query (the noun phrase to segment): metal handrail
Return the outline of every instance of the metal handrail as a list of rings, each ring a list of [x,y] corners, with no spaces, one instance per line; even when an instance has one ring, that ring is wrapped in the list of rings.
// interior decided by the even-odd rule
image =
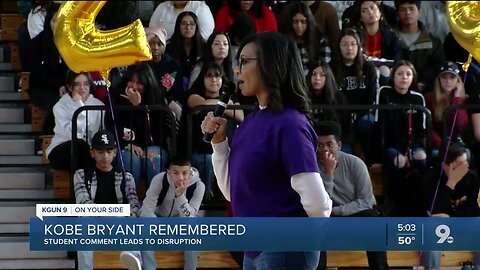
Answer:
[[[424,106],[415,104],[377,104],[367,105],[345,104],[341,105],[323,104],[312,104],[312,110],[321,109],[351,111],[370,111],[374,112],[376,110],[398,110],[413,109],[421,111],[426,115],[426,148],[427,156],[430,156],[432,145],[432,116],[430,111]],[[191,109],[187,116],[187,156],[191,157],[193,150],[193,126],[193,115],[201,111],[210,110],[210,111],[214,109],[216,105],[200,105]],[[256,109],[256,106],[252,105],[229,105],[226,109],[237,110],[248,110],[252,111]]]
[[[77,165],[77,144],[75,139],[77,138],[77,119],[80,113],[84,111],[94,110],[107,111],[108,114],[109,107],[105,105],[87,105],[79,108],[75,111],[72,117],[72,125],[71,156],[72,168],[75,168]],[[171,137],[170,144],[170,153],[175,156],[176,153],[176,144],[177,146],[176,137],[177,139],[176,130],[176,118],[172,111],[167,107],[163,105],[148,105],[148,108],[150,111],[162,111],[166,113],[170,119],[171,126],[170,129]],[[146,105],[119,105],[114,107],[115,112],[122,111],[145,111],[147,107]],[[73,183],[70,187],[70,198],[74,198]],[[72,184],[73,182],[73,176],[74,172],[70,169],[70,178]],[[88,112],[87,117],[85,121],[89,122],[88,121]],[[102,127],[105,123],[102,120]],[[87,130],[87,139],[88,137],[88,128]],[[102,117],[105,118],[105,115]]]

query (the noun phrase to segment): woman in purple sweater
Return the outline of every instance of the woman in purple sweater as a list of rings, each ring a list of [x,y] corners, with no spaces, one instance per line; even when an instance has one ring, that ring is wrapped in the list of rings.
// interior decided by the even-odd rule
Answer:
[[[315,153],[318,143],[318,138],[309,121],[307,113],[310,109],[307,86],[302,69],[302,64],[295,43],[282,34],[271,32],[263,32],[247,38],[240,47],[237,57],[239,65],[235,71],[237,76],[240,90],[244,96],[256,96],[259,109],[248,115],[236,131],[230,149],[225,133],[226,119],[209,113],[202,123],[202,133],[215,133],[212,140],[213,151],[212,160],[214,171],[220,188],[226,199],[232,202],[233,213],[234,217],[329,217],[331,210],[332,202],[327,193],[320,176]],[[316,269],[320,252],[262,252],[245,252],[243,269]]]

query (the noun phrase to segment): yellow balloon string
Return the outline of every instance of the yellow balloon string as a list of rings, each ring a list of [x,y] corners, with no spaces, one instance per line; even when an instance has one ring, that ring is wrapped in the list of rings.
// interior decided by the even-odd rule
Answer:
[[[466,62],[462,65],[462,69],[466,72],[467,72],[472,61],[472,54],[469,54],[467,62]]]
[[[109,80],[109,76],[110,70],[101,70],[103,71],[99,71],[99,72],[103,78],[106,83],[108,89],[109,87],[110,89],[111,83]]]

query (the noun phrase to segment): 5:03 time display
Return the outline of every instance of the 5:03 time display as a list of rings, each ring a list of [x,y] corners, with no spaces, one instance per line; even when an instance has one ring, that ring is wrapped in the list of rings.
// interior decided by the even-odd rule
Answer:
[[[416,225],[414,224],[405,224],[399,223],[401,224],[397,224],[397,228],[398,232],[415,232],[416,230]]]

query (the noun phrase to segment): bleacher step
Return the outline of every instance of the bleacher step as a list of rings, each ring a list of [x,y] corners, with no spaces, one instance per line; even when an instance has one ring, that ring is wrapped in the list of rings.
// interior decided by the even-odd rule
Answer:
[[[12,68],[12,64],[9,62],[0,62],[0,70],[3,71],[10,71]]]
[[[0,166],[4,166],[25,165],[38,165],[42,164],[42,156],[32,155],[15,156],[9,155],[0,155]]]
[[[0,138],[0,155],[34,155],[35,149],[35,141],[32,139],[4,139]]]
[[[0,75],[0,92],[10,92],[14,90],[15,78],[12,76],[4,75]]]
[[[0,224],[0,234],[5,234],[5,233],[9,234],[28,233],[29,233],[29,224],[23,223],[7,223],[3,224]],[[1,260],[0,262],[1,264]]]
[[[32,132],[32,128],[31,124],[17,123],[2,123],[4,124],[0,124],[0,132],[5,133],[17,133],[26,132],[24,133]],[[1,92],[0,94],[0,99],[1,97]]]
[[[1,207],[0,208],[0,223],[28,223],[30,218],[30,217],[34,217],[36,213],[35,206],[3,206]],[[1,234],[3,232],[1,231],[0,231]]]
[[[0,167],[0,189],[43,189],[45,186],[45,174],[42,168],[36,168],[14,167]]]
[[[0,123],[24,123],[24,112],[25,112],[24,108],[14,107],[6,107],[2,106],[1,108],[0,106]]]
[[[35,199],[36,200],[48,200],[53,199],[53,190],[28,189],[12,189],[14,190],[6,189],[1,189],[0,192],[0,198],[3,200],[31,200]]]
[[[20,101],[21,99],[21,93],[19,92],[5,92],[0,90],[0,100],[5,101]]]
[[[0,260],[9,259],[63,259],[67,258],[67,252],[61,251],[30,251],[30,245],[28,237],[0,237]]]

